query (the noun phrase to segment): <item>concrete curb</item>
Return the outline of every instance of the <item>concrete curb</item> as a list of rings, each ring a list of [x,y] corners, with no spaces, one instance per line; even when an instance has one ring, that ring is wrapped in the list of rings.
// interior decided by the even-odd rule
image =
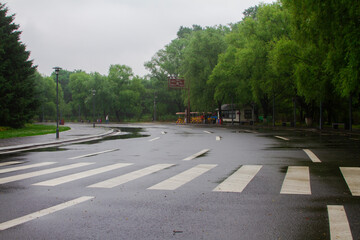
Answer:
[[[112,129],[104,133],[96,135],[91,135],[83,137],[67,139],[65,140],[59,140],[43,143],[26,144],[4,147],[0,147],[0,155],[3,154],[18,152],[29,150],[37,149],[40,148],[57,146],[69,144],[73,143],[77,143],[95,140],[100,139],[109,135],[113,134],[114,130]]]

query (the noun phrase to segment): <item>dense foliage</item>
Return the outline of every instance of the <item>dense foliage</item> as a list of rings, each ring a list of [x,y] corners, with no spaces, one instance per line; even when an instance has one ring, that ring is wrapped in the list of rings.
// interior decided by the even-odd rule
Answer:
[[[21,43],[19,39],[22,32],[18,31],[19,26],[13,23],[14,19],[14,15],[8,16],[7,14],[8,10],[4,5],[0,3],[0,125],[15,127],[20,127],[30,120],[31,120],[37,107],[37,102],[34,90],[34,79],[33,75],[36,69],[32,66],[32,61],[28,60],[30,53],[25,49],[25,45]]]

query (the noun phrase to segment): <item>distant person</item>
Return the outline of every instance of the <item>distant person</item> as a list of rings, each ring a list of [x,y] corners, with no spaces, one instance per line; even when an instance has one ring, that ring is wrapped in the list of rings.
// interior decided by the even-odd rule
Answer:
[[[109,122],[109,117],[110,116],[106,115],[106,124],[110,123]]]

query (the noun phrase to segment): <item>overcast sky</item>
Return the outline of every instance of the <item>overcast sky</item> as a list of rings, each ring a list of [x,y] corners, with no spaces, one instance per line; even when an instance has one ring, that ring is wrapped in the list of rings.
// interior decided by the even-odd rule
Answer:
[[[85,70],[87,72],[97,72],[107,75],[110,64],[124,64],[130,66],[136,75],[142,76],[148,73],[144,66],[144,62],[149,61],[155,53],[176,38],[176,34],[180,26],[190,27],[194,24],[204,26],[225,25],[238,22],[242,19],[244,10],[261,2],[268,3],[274,2],[270,0],[133,0],[6,0],[0,0],[1,3],[6,3],[10,14],[16,13],[15,23],[20,25],[21,34],[21,41],[27,46],[27,50],[31,52],[31,58],[38,67],[39,72],[46,75],[50,75],[54,66],[59,66],[70,71],[77,69]]]

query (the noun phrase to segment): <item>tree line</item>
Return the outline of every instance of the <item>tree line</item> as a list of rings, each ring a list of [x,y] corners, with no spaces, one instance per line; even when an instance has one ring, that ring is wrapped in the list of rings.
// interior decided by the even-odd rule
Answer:
[[[264,120],[272,118],[273,124],[277,121],[302,121],[306,118],[314,119],[321,128],[323,123],[344,122],[351,127],[353,120],[359,123],[360,85],[359,75],[360,65],[360,20],[360,1],[335,1],[307,0],[301,1],[284,0],[271,4],[262,4],[245,10],[243,20],[229,26],[200,27],[195,25],[191,28],[180,28],[177,37],[157,53],[146,65],[151,71],[151,76],[164,79],[167,75],[184,76],[190,89],[191,111],[212,111],[225,103],[236,103],[241,106],[249,105],[254,106],[257,115],[262,115]],[[185,105],[188,93],[184,92],[182,96]]]
[[[180,27],[176,38],[155,53],[151,59],[143,65],[151,72],[143,77],[136,76],[130,67],[123,65],[110,65],[108,75],[78,71],[59,70],[60,93],[60,110],[61,118],[83,121],[92,120],[94,114],[96,119],[104,119],[108,114],[111,121],[129,121],[174,120],[176,112],[185,110],[190,97],[191,111],[212,112],[223,104],[234,103],[240,106],[252,106],[257,116],[269,121],[295,121],[302,122],[305,118],[311,118],[319,124],[337,122],[360,123],[360,83],[359,79],[360,59],[360,11],[360,2],[355,0],[324,1],[318,0],[305,0],[301,1],[283,0],[272,4],[261,4],[245,10],[243,19],[237,23],[221,26],[202,27],[197,25],[190,27]],[[0,125],[11,125],[16,117],[21,118],[17,125],[21,125],[35,115],[36,120],[56,120],[56,102],[55,73],[48,77],[37,73],[28,58],[29,54],[19,40],[18,26],[12,23],[14,16],[6,16],[6,8],[1,4],[0,11],[1,28],[7,28],[7,32],[0,31],[1,38],[14,34],[11,45],[0,44],[0,58],[11,58],[5,47],[18,47],[23,53],[11,61],[26,63],[12,66],[21,66],[24,70],[22,75],[7,70],[5,63],[0,62],[1,110]],[[190,91],[169,89],[167,81],[169,76],[184,78]],[[15,107],[14,102],[28,108],[27,112]],[[16,82],[26,82],[25,91],[20,84],[16,90]]]

